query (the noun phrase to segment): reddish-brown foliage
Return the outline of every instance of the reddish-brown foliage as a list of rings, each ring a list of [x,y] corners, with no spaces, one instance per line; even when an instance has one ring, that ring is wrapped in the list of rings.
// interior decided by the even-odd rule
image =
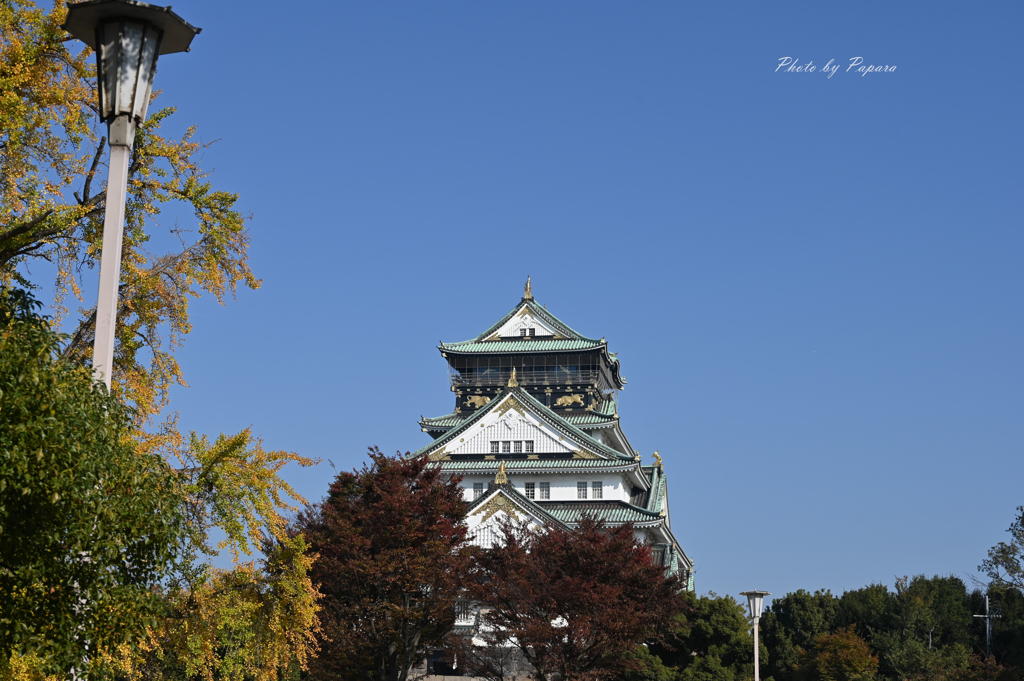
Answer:
[[[518,647],[541,681],[557,677],[564,681],[592,681],[611,677],[632,665],[623,655],[634,650],[640,643],[656,639],[664,623],[685,609],[681,582],[653,563],[649,546],[635,538],[633,526],[607,527],[601,522],[586,517],[575,531],[567,531],[553,526],[537,532],[506,526],[504,544],[484,553],[479,559],[480,575],[471,589],[483,608],[482,623],[493,644]]]
[[[470,571],[471,550],[467,545],[463,520],[467,509],[457,479],[446,478],[425,460],[386,456],[374,447],[370,449],[370,462],[360,471],[339,473],[324,501],[303,511],[296,524],[319,557],[310,573],[323,594],[321,618],[324,638],[319,657],[310,663],[310,676],[317,680],[366,678],[375,681],[406,681],[410,670],[422,657],[425,649],[439,644],[455,623],[455,603],[462,593],[461,581]]]

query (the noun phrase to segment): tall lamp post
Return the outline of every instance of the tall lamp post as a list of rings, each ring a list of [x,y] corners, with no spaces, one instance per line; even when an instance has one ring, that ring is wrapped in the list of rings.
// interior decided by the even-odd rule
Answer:
[[[98,100],[100,117],[107,124],[110,150],[93,360],[94,377],[110,388],[112,369],[128,173],[131,150],[137,125],[145,120],[158,58],[160,54],[188,51],[192,40],[200,31],[166,8],[132,0],[90,0],[68,5],[68,14],[63,28],[97,52]]]
[[[754,591],[741,592],[740,595],[747,596],[750,615],[753,620],[754,654],[754,681],[759,681],[759,643],[758,641],[759,619],[762,613],[764,595],[771,595],[770,592],[754,590]]]

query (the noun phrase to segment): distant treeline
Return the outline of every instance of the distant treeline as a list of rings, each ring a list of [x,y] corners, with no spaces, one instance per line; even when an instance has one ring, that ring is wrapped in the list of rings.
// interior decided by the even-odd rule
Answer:
[[[782,681],[829,677],[822,656],[855,655],[858,649],[877,662],[877,677],[884,679],[937,679],[960,678],[986,654],[986,621],[978,616],[986,613],[985,592],[968,589],[962,580],[954,576],[929,578],[922,576],[897,580],[894,592],[877,583],[836,596],[827,591],[808,592],[803,589],[774,600],[761,622],[761,634],[770,654],[764,675]],[[989,589],[989,612],[1000,615],[992,620],[992,660],[970,678],[997,678],[1000,674],[993,666],[1024,668],[1024,597],[1015,588]],[[835,650],[844,640],[849,647]],[[1008,669],[1003,677],[1016,678]],[[859,648],[857,638],[867,645]],[[866,660],[867,669],[875,665]]]
[[[877,583],[837,596],[828,591],[798,591],[775,598],[760,620],[761,678],[767,681],[852,681],[859,680],[900,681],[1019,681],[1024,679],[1024,597],[1018,589],[1009,586],[970,590],[958,576],[917,577],[898,579],[894,590]],[[667,646],[652,645],[637,652],[642,669],[624,675],[627,681],[739,681],[752,678],[753,646],[745,604],[713,594],[691,598],[692,610],[672,624]],[[986,657],[986,624],[983,618],[987,592],[992,620],[992,657]]]

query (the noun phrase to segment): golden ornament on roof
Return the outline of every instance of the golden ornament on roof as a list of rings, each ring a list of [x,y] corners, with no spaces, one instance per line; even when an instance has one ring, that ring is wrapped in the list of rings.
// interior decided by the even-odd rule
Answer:
[[[525,287],[523,298],[525,300],[533,300],[531,284],[530,276],[528,275],[527,281]]]
[[[507,387],[518,387],[518,383],[516,373],[516,368],[513,366],[510,378],[508,382]]]
[[[508,484],[508,480],[505,467],[505,463],[506,462],[502,461],[495,477],[494,484]]]

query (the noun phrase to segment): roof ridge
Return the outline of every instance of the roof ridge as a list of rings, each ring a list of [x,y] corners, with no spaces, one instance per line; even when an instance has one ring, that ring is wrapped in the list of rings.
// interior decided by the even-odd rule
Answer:
[[[531,297],[521,299],[510,311],[480,334],[472,339],[447,344],[442,341],[442,346],[449,345],[455,345],[473,342],[482,342],[492,335],[521,310],[526,307],[534,314],[555,328],[565,339],[590,342],[597,344],[603,341],[585,336],[566,324]]]

